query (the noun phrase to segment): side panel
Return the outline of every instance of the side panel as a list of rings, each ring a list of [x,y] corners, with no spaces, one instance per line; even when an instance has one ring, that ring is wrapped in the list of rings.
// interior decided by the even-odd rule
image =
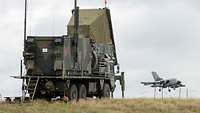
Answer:
[[[51,37],[45,36],[47,37],[39,36],[29,36],[26,41],[25,45],[24,58],[24,63],[27,70],[27,74],[30,75],[46,75],[44,76],[55,75],[56,70],[62,70],[62,59],[63,43],[63,37]]]
[[[78,63],[77,61],[75,70],[81,72],[86,72],[91,73],[91,49],[89,39],[83,38],[79,38],[78,41]],[[64,43],[64,66],[65,72],[71,71],[74,70],[74,63],[73,54],[74,56],[73,51],[73,47],[72,43],[73,39],[74,38],[66,37]]]
[[[51,41],[37,41],[36,44],[37,48],[36,53],[36,60],[35,58],[36,66],[37,66],[36,69],[38,73],[41,73],[47,75],[53,75],[54,73],[54,64],[55,58],[54,51],[54,47],[52,46],[53,42]]]
[[[78,61],[80,66],[80,70],[81,69],[84,71],[88,71],[86,72],[91,73],[91,50],[92,52],[90,45],[89,39],[85,38],[79,38],[78,49]]]
[[[59,71],[62,72],[63,64],[63,43],[60,43],[63,41],[59,40],[56,42],[56,43],[54,51],[55,57],[54,67],[54,71],[58,71],[57,72]]]
[[[73,60],[72,51],[72,38],[66,37],[65,36],[64,43],[64,66],[65,72],[68,71],[72,70],[74,62]]]

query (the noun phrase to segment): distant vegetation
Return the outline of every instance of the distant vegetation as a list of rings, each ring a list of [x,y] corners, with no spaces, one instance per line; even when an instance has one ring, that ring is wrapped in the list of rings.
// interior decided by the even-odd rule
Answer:
[[[137,99],[117,100],[108,100],[104,99],[106,100],[89,100],[87,101],[83,100],[76,103],[53,102],[50,103],[45,101],[36,101],[31,103],[21,104],[0,104],[0,113],[200,113],[200,100],[190,99],[192,100],[178,100],[168,99],[161,101],[163,100],[143,99]]]

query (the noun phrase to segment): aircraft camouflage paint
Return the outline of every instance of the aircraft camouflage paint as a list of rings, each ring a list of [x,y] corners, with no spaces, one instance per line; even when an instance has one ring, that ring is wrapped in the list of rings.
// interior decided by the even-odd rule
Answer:
[[[174,89],[175,90],[177,88],[181,87],[185,87],[185,85],[183,85],[181,81],[178,80],[173,78],[174,79],[168,79],[164,80],[163,78],[159,77],[157,73],[156,72],[152,72],[152,75],[154,79],[154,82],[141,82],[141,84],[146,85],[144,86],[151,85],[151,87],[156,88],[160,88],[159,91],[161,91],[161,89],[166,88],[168,88],[169,93],[171,91],[170,88]]]

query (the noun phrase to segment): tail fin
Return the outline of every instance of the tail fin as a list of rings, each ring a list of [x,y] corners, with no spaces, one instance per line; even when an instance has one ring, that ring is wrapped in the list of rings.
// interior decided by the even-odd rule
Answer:
[[[152,75],[155,81],[159,81],[163,80],[161,77],[160,78],[156,72],[152,72]]]

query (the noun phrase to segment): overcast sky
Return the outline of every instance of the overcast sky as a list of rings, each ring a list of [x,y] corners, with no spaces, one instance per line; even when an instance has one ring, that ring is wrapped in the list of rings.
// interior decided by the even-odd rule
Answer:
[[[177,78],[183,81],[187,86],[189,90],[189,97],[200,97],[200,31],[200,0],[108,0],[108,6],[111,10],[112,19],[115,38],[118,56],[122,71],[125,71],[126,77],[126,96],[130,98],[135,97],[153,97],[153,89],[148,87],[144,87],[139,83],[142,81],[152,81],[151,71],[156,71],[164,78]],[[19,75],[19,69],[20,59],[22,59],[23,37],[23,15],[24,13],[23,8],[24,0],[0,0],[0,81],[0,92],[5,96],[13,96],[20,95],[21,91],[21,81],[9,77],[12,75]],[[73,5],[73,0],[29,0],[28,23],[28,35],[65,35],[67,30],[66,26],[70,18]],[[79,6],[82,8],[100,8],[104,7],[103,0],[79,0]],[[174,91],[171,93],[164,93],[168,97],[177,97],[179,91]],[[115,95],[120,96],[119,86]],[[182,96],[185,97],[185,89],[182,89]]]

